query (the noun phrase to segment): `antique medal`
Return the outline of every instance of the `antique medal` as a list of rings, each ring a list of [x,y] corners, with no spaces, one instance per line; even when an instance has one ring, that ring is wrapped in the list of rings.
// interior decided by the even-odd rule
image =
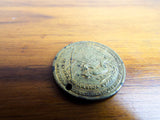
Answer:
[[[53,73],[57,84],[64,90],[70,94],[76,97],[83,98],[89,100],[94,100],[107,98],[115,94],[120,89],[123,84],[125,80],[126,71],[125,68],[124,64],[120,57],[111,49],[108,47],[99,43],[88,41],[80,41],[82,42],[78,42],[70,44],[62,49],[56,56],[53,63]]]

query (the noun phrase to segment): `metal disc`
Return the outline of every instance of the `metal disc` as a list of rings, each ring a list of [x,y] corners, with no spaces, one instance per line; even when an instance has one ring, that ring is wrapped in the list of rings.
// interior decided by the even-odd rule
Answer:
[[[125,80],[126,71],[125,68],[123,61],[121,59],[113,50],[106,46],[99,43],[88,41],[80,41],[82,42],[78,42],[70,44],[62,49],[56,56],[53,63],[53,73],[57,84],[64,90],[70,94],[76,97],[78,97],[90,100],[102,99],[107,98],[115,94],[121,87]]]

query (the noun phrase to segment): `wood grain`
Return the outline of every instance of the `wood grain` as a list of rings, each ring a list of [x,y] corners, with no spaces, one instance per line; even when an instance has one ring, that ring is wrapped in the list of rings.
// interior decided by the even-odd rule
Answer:
[[[160,44],[160,2],[155,0],[75,0],[66,0],[18,0],[14,1],[10,0],[1,0],[0,3],[0,104],[0,120],[64,120],[81,119],[85,120],[89,119],[94,120],[125,120],[160,120]],[[77,41],[92,41],[99,42],[108,46],[116,51],[124,61],[127,72],[126,82],[120,91],[116,95],[109,99],[96,102],[91,102],[79,100],[65,94],[58,88],[53,79],[51,67],[53,59],[59,50],[68,44]]]

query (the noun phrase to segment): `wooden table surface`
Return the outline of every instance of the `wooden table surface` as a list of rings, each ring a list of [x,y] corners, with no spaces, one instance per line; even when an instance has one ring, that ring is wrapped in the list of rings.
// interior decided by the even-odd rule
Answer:
[[[77,119],[84,120],[90,119],[95,120],[160,120],[160,1],[156,0],[1,0],[0,3],[0,120],[75,120]],[[117,94],[111,98],[102,101],[94,102],[83,101],[76,99],[64,94],[62,90],[58,88],[54,81],[51,68],[53,60],[58,51],[62,49],[64,46],[77,41],[93,41],[101,43],[108,46],[116,51],[123,60],[125,64],[127,73],[125,84]]]

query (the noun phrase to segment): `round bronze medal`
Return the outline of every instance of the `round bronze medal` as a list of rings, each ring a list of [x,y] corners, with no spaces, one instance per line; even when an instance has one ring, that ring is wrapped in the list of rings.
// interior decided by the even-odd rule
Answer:
[[[53,73],[57,84],[64,90],[74,96],[90,100],[102,99],[107,98],[115,94],[120,89],[123,84],[125,80],[126,71],[125,68],[123,61],[121,59],[113,50],[106,46],[99,43],[88,41],[80,41],[82,42],[78,42],[70,44],[62,49],[56,56],[53,63]]]

